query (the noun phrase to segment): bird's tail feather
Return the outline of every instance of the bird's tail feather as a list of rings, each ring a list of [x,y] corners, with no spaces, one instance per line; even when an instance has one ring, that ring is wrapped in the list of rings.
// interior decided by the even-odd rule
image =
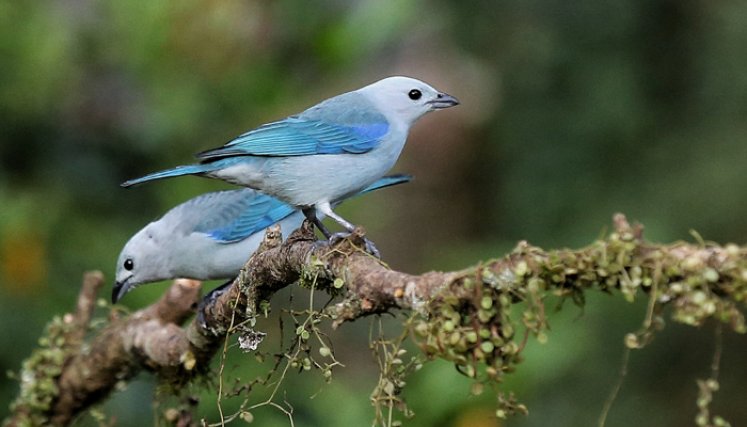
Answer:
[[[178,166],[174,168],[152,173],[145,176],[127,181],[121,184],[121,186],[126,188],[144,183],[149,181],[185,175],[198,174],[211,171],[213,168],[208,164],[199,164],[197,165],[190,165]]]
[[[387,187],[401,184],[406,183],[412,180],[414,178],[410,175],[404,174],[396,174],[394,175],[384,176],[359,192],[358,194],[363,194],[383,188]]]

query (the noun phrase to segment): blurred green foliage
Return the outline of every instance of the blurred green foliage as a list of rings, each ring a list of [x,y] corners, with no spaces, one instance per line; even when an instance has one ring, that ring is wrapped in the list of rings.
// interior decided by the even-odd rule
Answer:
[[[686,238],[691,227],[710,240],[742,242],[747,231],[747,120],[747,4],[743,2],[698,2],[691,0],[563,1],[320,1],[285,0],[270,2],[40,0],[0,4],[0,367],[16,371],[52,315],[71,310],[83,270],[102,269],[111,277],[118,251],[130,235],[179,201],[226,185],[196,178],[177,179],[127,191],[117,187],[125,179],[191,160],[192,153],[220,145],[246,129],[300,110],[320,100],[392,74],[417,76],[460,98],[462,106],[421,120],[396,169],[417,176],[412,184],[347,203],[342,213],[365,226],[393,267],[411,272],[457,268],[504,253],[520,238],[545,247],[583,245],[597,236],[616,210],[644,223],[649,239],[665,241]],[[529,406],[530,416],[508,420],[508,426],[572,426],[593,424],[616,377],[625,333],[638,328],[645,307],[603,295],[590,299],[584,312],[569,307],[550,317],[550,342],[526,349],[527,362],[505,385]],[[713,344],[710,328],[700,329],[669,327],[650,347],[633,355],[628,377],[607,425],[688,425],[695,415],[696,377],[706,377]],[[296,408],[296,425],[367,425],[373,414],[368,398],[377,376],[367,344],[367,324],[359,322],[334,333],[338,356],[347,366],[311,401],[323,380],[303,375],[288,375],[287,398]],[[406,424],[435,426],[494,425],[491,396],[469,397],[469,383],[446,364],[435,363],[414,374],[404,393],[417,417]],[[724,380],[712,406],[736,425],[746,425],[744,337],[727,334],[723,366]],[[149,424],[153,379],[145,376],[105,405],[123,425]],[[229,358],[232,374],[251,377],[263,371],[234,350]],[[136,291],[125,303],[138,307],[156,299],[162,285]],[[282,413],[265,408],[254,415],[264,425],[288,425]],[[8,402],[18,389],[14,380],[0,379],[0,402]],[[203,412],[215,420],[214,390],[205,390]]]

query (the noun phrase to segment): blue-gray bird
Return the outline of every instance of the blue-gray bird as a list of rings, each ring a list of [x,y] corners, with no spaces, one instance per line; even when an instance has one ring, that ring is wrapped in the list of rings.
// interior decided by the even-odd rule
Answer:
[[[328,239],[332,235],[317,218],[319,214],[332,218],[351,233],[355,226],[333,212],[331,204],[355,194],[370,185],[390,170],[397,160],[406,141],[409,130],[416,120],[428,112],[458,105],[457,99],[413,78],[396,76],[384,79],[357,90],[328,99],[302,112],[279,121],[263,125],[239,136],[222,147],[199,153],[200,163],[178,167],[124,182],[122,186],[127,187],[148,181],[184,175],[196,175],[219,179],[235,184],[259,190],[303,211],[304,215],[317,226]]]
[[[116,268],[116,280],[111,298],[115,304],[127,293],[141,284],[176,278],[188,278],[202,280],[234,278],[251,255],[258,247],[264,236],[264,229],[278,222],[285,236],[300,226],[304,218],[301,212],[277,199],[251,189],[241,189],[208,193],[189,200],[173,208],[158,220],[150,223],[138,232],[126,243],[119,256]],[[377,180],[358,194],[410,181],[411,177],[407,175],[393,175]]]

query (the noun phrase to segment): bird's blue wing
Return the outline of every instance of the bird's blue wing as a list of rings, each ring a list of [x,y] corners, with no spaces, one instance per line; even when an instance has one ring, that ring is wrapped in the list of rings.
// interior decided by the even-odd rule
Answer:
[[[258,232],[283,219],[295,211],[292,207],[270,196],[250,190],[237,190],[244,192],[243,196],[222,205],[209,214],[204,216],[203,220],[195,227],[194,231],[203,233],[219,243],[231,243],[240,241]]]
[[[242,189],[209,193],[195,198],[173,209],[167,216],[169,221],[173,221],[193,232],[203,233],[213,240],[219,243],[233,243],[243,240],[256,233],[262,231],[273,224],[282,220],[295,212],[294,208],[277,199],[260,192],[250,189]],[[408,175],[393,175],[384,177],[362,190],[359,194],[365,193],[389,186],[396,185],[410,181],[412,177]]]
[[[292,116],[280,121],[267,124],[239,136],[222,147],[204,152],[197,155],[200,159],[209,160],[242,155],[269,156],[296,156],[320,154],[365,153],[376,147],[389,130],[389,124],[385,117],[357,94],[349,93],[326,101],[296,116]]]

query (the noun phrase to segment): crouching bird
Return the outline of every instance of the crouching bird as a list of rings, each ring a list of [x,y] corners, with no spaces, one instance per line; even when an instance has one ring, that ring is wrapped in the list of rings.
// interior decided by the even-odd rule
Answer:
[[[162,217],[140,230],[126,243],[119,256],[116,267],[116,281],[113,287],[112,300],[115,304],[127,293],[142,284],[176,278],[186,278],[205,280],[234,278],[262,241],[266,227],[279,223],[286,236],[301,225],[304,217],[301,212],[277,199],[251,189],[240,189],[208,193],[189,200],[173,208]],[[412,179],[407,175],[393,175],[379,179],[358,194],[408,182]]]
[[[457,99],[413,78],[396,76],[383,79],[360,89],[330,98],[296,115],[258,127],[237,137],[223,146],[196,154],[201,163],[176,167],[124,182],[121,186],[128,187],[153,180],[185,175],[196,175],[218,179],[264,192],[300,210],[328,239],[345,237],[345,233],[332,234],[319,222],[319,213],[332,218],[350,233],[355,226],[332,211],[332,203],[357,193],[385,175],[396,162],[406,141],[410,127],[421,117],[429,112],[458,105]],[[367,249],[378,255],[375,246],[367,240]]]

